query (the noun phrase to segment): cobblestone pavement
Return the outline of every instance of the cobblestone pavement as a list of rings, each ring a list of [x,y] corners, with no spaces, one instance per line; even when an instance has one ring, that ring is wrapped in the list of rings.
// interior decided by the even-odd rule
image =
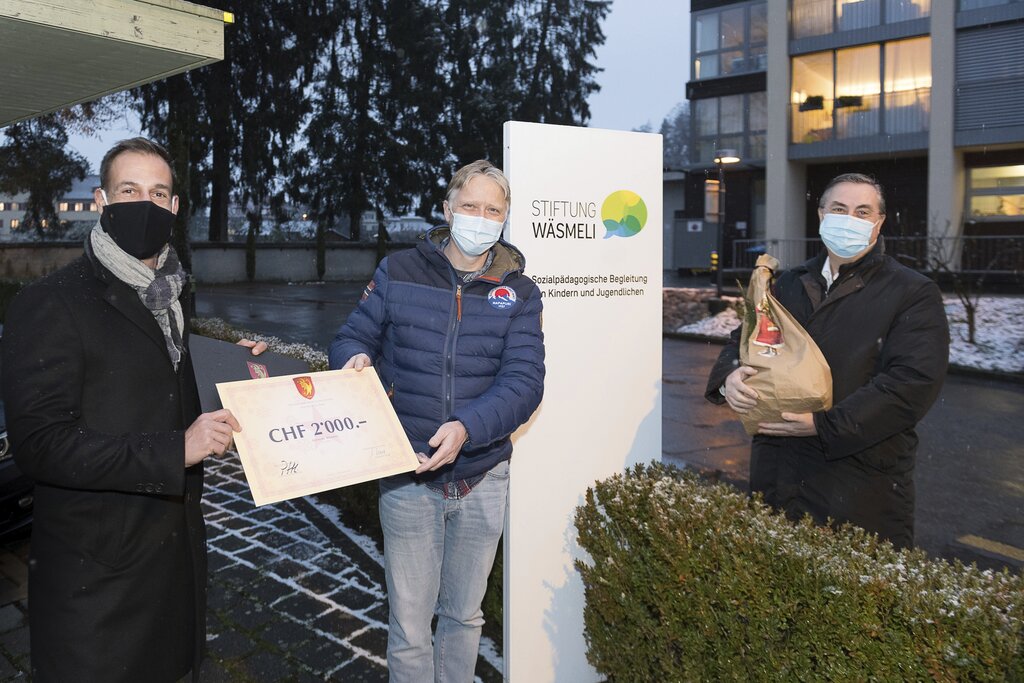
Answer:
[[[208,653],[200,674],[202,683],[235,682],[386,681],[387,609],[382,559],[373,541],[345,528],[334,508],[308,497],[255,508],[236,455],[208,460],[203,504],[207,525],[209,558]],[[0,553],[0,587],[9,602],[0,607],[0,681],[27,681],[29,646],[24,581],[28,542],[20,542]],[[477,680],[481,683],[501,682],[499,657],[491,655],[478,661]],[[481,651],[492,653],[495,646],[485,638]]]
[[[202,672],[202,680],[315,680],[386,681],[385,662],[387,611],[381,565],[342,533],[324,533],[329,521],[308,501],[289,501],[255,509],[236,457],[220,459],[207,467],[205,502],[210,570],[208,621],[209,655]]]
[[[207,524],[210,571],[208,618],[208,656],[202,671],[202,681],[386,681],[387,605],[381,556],[373,542],[348,530],[336,519],[334,509],[307,498],[254,508],[236,455],[208,464],[204,505]],[[502,680],[494,665],[482,658],[478,665],[478,680],[485,682]]]

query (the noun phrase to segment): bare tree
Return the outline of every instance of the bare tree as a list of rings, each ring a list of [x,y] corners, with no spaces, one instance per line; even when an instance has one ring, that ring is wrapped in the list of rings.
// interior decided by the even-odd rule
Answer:
[[[976,344],[977,317],[981,294],[985,291],[986,280],[995,272],[1004,272],[1008,267],[1013,270],[1014,261],[1019,261],[1024,253],[1020,240],[1013,240],[1005,247],[990,253],[971,248],[970,238],[963,235],[951,235],[951,223],[947,220],[945,228],[941,233],[933,230],[927,240],[927,254],[918,256],[917,260],[935,279],[948,281],[964,309],[965,319],[968,331],[968,343]]]

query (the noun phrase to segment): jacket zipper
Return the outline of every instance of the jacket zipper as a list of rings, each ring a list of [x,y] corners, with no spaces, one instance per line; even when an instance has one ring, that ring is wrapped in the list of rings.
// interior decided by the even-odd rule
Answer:
[[[454,320],[451,320],[445,342],[443,376],[442,388],[444,397],[442,423],[449,420],[454,410],[453,384],[454,366],[454,353],[461,320],[462,284],[458,283],[456,287],[454,296],[456,308]],[[450,472],[442,479],[447,482],[452,480],[452,473]]]
[[[444,398],[444,410],[443,419],[447,422],[454,410],[453,384],[454,366],[454,354],[461,320],[462,296],[462,284],[458,283],[456,287],[454,296],[455,304],[455,316],[449,326],[445,347],[443,386]]]

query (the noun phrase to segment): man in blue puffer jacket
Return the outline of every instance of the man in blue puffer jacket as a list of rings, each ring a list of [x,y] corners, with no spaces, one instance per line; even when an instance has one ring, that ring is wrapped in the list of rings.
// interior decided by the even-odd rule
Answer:
[[[434,228],[416,248],[391,255],[380,264],[359,305],[339,331],[330,347],[330,367],[362,369],[374,364],[421,464],[414,474],[387,478],[380,481],[380,517],[384,532],[385,568],[390,611],[387,659],[391,682],[473,681],[483,617],[480,607],[505,519],[512,432],[529,419],[539,404],[543,393],[544,359],[541,292],[523,272],[525,259],[519,250],[499,238],[509,210],[510,188],[503,173],[487,161],[476,161],[460,169],[451,180],[443,208],[449,227]],[[431,621],[436,611],[438,621],[432,645]]]

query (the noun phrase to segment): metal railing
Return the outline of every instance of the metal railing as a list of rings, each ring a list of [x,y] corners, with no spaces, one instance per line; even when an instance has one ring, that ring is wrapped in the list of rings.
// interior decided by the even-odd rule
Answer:
[[[930,87],[924,87],[910,90],[869,95],[843,96],[828,100],[822,96],[810,96],[804,102],[791,104],[792,138],[793,143],[810,143],[836,139],[846,139],[874,136],[884,133],[895,134],[923,132],[929,129],[930,97]]]
[[[1024,236],[971,236],[949,237],[907,236],[885,236],[885,252],[907,266],[923,272],[947,271],[965,273],[1024,274]],[[818,254],[823,247],[819,238],[799,239],[742,239],[733,241],[731,270],[752,270],[759,254],[768,253],[777,258],[783,268],[791,268]]]
[[[931,0],[876,0],[860,0],[838,3],[834,0],[793,0],[791,11],[791,27],[793,38],[797,39],[877,26],[883,23],[889,24],[927,17],[931,14]],[[961,9],[998,4],[1005,4],[1012,0],[961,0]]]

